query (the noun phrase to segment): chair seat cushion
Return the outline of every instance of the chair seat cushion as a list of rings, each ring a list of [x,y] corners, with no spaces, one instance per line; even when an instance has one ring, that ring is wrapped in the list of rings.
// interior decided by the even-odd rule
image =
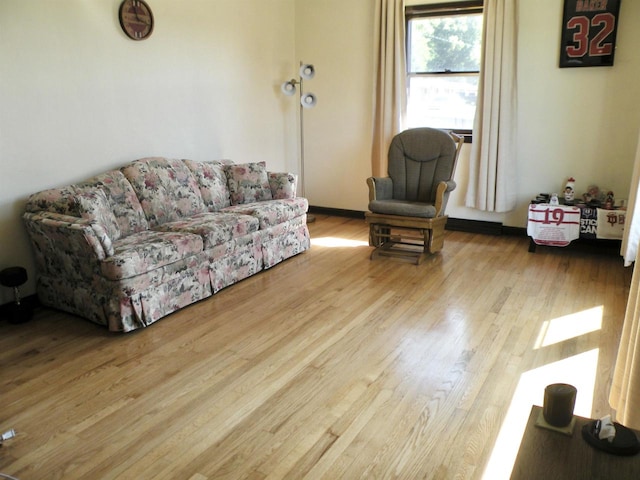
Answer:
[[[374,200],[369,203],[369,210],[374,213],[394,215],[413,217],[430,218],[434,218],[436,215],[436,210],[434,205],[426,203],[397,200]]]

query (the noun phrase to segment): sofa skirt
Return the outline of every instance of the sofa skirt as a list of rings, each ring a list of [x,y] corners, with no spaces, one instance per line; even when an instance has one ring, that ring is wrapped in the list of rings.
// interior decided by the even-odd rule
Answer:
[[[75,314],[103,326],[114,332],[128,332],[147,326],[172,313],[198,301],[202,300],[227,287],[308,249],[310,245],[306,217],[298,217],[282,224],[243,236],[198,254],[134,277],[113,281],[97,275],[93,276],[93,283],[62,281],[42,275],[38,280],[38,298],[43,305]]]
[[[310,248],[310,238],[306,221],[306,215],[295,218],[289,221],[270,228],[262,232],[262,251],[264,267],[266,269],[272,267],[286,259],[296,255]]]

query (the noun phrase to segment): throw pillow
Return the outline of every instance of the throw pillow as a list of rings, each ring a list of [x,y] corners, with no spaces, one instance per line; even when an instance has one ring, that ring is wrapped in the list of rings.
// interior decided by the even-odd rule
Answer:
[[[288,199],[296,197],[297,182],[297,178],[294,174],[288,173],[273,173],[269,173],[269,181],[273,199]]]
[[[103,190],[99,189],[78,192],[75,197],[78,212],[81,217],[89,220],[93,220],[103,226],[106,232],[112,241],[119,239],[121,234],[120,229],[115,216],[113,213],[109,200]]]
[[[225,169],[232,205],[236,205],[262,201],[271,200],[272,196],[265,162],[253,163],[225,165]]]

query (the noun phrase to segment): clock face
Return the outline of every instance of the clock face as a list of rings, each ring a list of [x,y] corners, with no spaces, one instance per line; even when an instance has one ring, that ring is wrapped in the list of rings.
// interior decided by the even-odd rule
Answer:
[[[125,0],[120,4],[119,16],[121,27],[128,37],[135,40],[142,40],[150,36],[153,30],[154,20],[150,7],[142,0]]]

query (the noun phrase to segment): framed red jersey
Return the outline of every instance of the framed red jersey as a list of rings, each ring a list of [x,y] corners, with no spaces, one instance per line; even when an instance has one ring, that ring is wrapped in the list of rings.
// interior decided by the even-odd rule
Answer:
[[[621,0],[565,0],[563,17],[559,67],[568,67],[613,66],[620,5]]]

